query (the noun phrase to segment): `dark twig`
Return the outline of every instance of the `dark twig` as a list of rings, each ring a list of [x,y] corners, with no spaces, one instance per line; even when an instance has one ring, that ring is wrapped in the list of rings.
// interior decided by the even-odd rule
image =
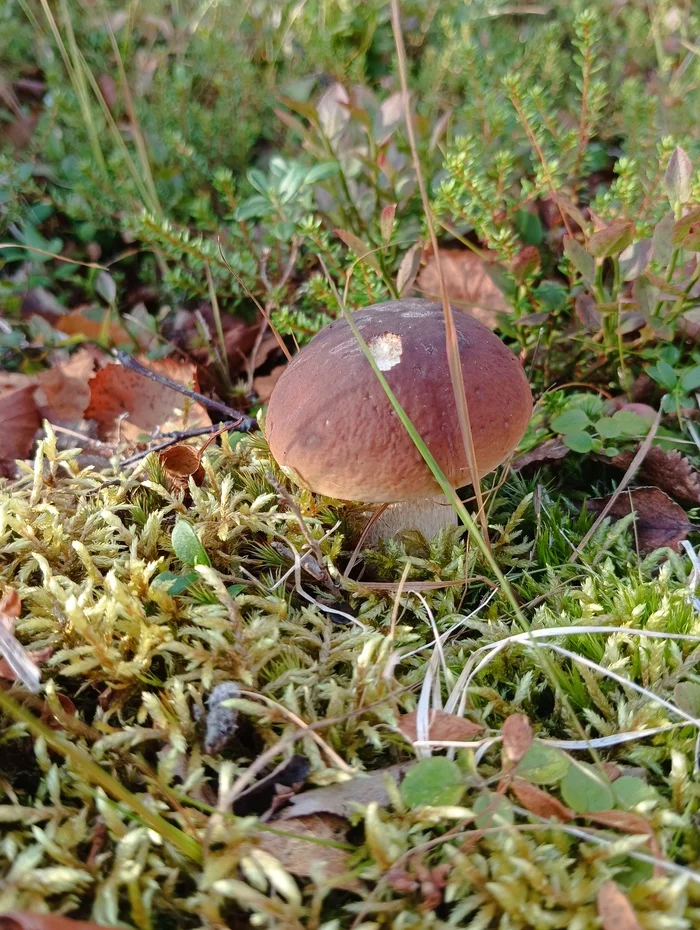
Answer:
[[[136,453],[120,462],[120,467],[124,467],[139,461],[147,456],[152,452],[159,452],[178,444],[183,440],[214,433],[218,434],[227,431],[241,430],[241,426],[235,421],[232,422],[221,424],[212,424],[208,426],[164,434],[162,434],[169,437],[163,442]]]
[[[114,355],[123,366],[138,373],[163,386],[172,389],[209,408],[224,414],[236,423],[230,428],[243,432],[254,431],[257,427],[257,422],[250,417],[228,406],[189,389],[175,381],[156,373],[138,362],[126,352],[115,350]]]

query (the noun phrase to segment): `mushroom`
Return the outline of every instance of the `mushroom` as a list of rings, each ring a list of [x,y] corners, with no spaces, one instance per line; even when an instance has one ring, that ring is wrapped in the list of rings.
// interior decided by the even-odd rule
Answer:
[[[346,321],[341,318],[327,326],[293,358],[274,388],[266,414],[265,431],[272,454],[285,472],[300,486],[336,499],[373,504],[390,503],[373,528],[373,541],[405,529],[419,529],[428,540],[443,526],[457,524],[457,517],[392,406]],[[454,489],[472,483],[460,428],[447,357],[442,304],[419,299],[402,299],[374,305],[353,313],[353,318],[386,380]],[[492,331],[470,316],[455,311],[454,317],[479,478],[493,470],[515,449],[528,424],[532,409],[531,391],[519,360]]]

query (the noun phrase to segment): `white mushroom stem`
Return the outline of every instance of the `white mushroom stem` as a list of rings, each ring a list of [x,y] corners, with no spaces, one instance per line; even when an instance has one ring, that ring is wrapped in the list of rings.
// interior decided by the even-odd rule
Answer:
[[[364,541],[364,545],[368,547],[375,546],[380,539],[387,539],[402,531],[409,530],[418,530],[428,542],[434,535],[447,526],[457,526],[460,521],[452,506],[443,494],[434,497],[398,502],[389,505],[371,526]]]

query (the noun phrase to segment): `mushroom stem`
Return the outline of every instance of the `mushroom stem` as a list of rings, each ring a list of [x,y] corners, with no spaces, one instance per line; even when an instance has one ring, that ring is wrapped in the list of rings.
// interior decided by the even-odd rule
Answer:
[[[382,513],[370,528],[364,543],[367,547],[375,546],[380,539],[385,539],[405,530],[418,530],[428,541],[444,527],[459,525],[459,519],[453,508],[445,496],[441,494],[433,497],[402,501],[390,504]]]

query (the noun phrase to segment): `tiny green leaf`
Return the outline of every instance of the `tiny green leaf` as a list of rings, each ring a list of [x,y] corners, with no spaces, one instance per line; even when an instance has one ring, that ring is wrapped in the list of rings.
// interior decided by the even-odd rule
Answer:
[[[362,261],[378,272],[380,271],[379,263],[376,255],[371,250],[370,246],[366,245],[360,238],[350,231],[342,229],[336,229],[335,233],[358,257]]]
[[[172,532],[172,545],[175,553],[182,563],[189,566],[204,565],[211,565],[209,558],[192,526],[184,520],[177,520]]]
[[[479,815],[475,819],[475,824],[478,829],[488,829],[496,827],[511,826],[514,822],[514,812],[511,804],[505,796],[492,792],[486,791],[477,798],[473,805],[474,812]]]
[[[576,431],[563,434],[563,441],[565,445],[573,451],[582,454],[590,452],[593,447],[593,439],[589,433],[582,431]]]
[[[676,685],[674,689],[674,699],[679,708],[686,713],[696,718],[700,718],[700,684],[690,681],[685,681]]]
[[[561,783],[561,790],[562,798],[566,804],[578,813],[592,812],[612,809],[614,805],[614,797],[612,788],[607,778],[592,766],[581,762],[572,762],[567,771]]]
[[[567,237],[564,241],[564,251],[568,259],[581,276],[585,284],[592,286],[595,279],[595,261],[592,255],[586,250],[582,244],[572,237]]]
[[[612,789],[615,799],[616,807],[623,810],[630,810],[641,802],[658,798],[658,794],[654,789],[641,779],[633,776],[621,776],[612,783]]]
[[[694,368],[690,369],[683,374],[680,380],[681,386],[685,393],[691,393],[698,390],[700,387],[700,366],[695,366]]]
[[[560,781],[565,775],[571,762],[564,753],[545,744],[534,741],[518,765],[516,771],[518,776],[534,784],[554,784]]]
[[[656,365],[649,366],[647,370],[648,375],[668,390],[673,390],[677,384],[678,378],[674,370],[670,364],[663,360],[659,360]]]
[[[603,439],[613,439],[618,438],[621,434],[620,428],[613,417],[603,417],[597,421],[595,425],[598,433]]]
[[[114,304],[116,297],[116,285],[114,280],[108,272],[104,271],[100,271],[97,276],[95,282],[95,291],[107,304]]]
[[[455,805],[459,803],[465,790],[464,774],[456,763],[444,757],[435,756],[419,762],[408,771],[400,786],[400,794],[405,804],[412,809],[424,806],[434,806]]]
[[[590,425],[590,419],[584,410],[577,408],[568,408],[551,420],[551,427],[554,432],[564,434],[583,430]]]

